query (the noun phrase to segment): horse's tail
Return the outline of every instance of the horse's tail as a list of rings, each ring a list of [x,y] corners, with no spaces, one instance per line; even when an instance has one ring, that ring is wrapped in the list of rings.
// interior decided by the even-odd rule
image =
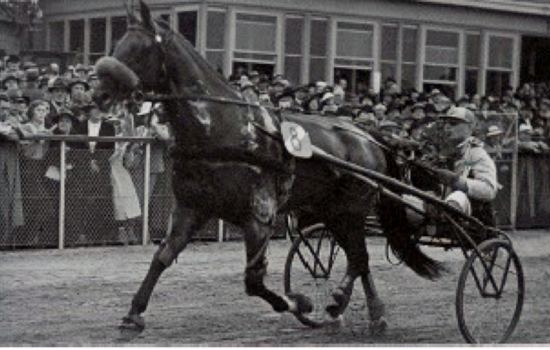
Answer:
[[[379,200],[377,209],[380,222],[394,255],[414,271],[418,275],[427,279],[434,280],[441,276],[446,269],[442,263],[433,259],[426,255],[421,251],[417,241],[414,239],[415,229],[408,219],[406,212],[406,206],[400,202],[387,196],[381,195]],[[400,173],[397,165],[391,154],[386,153],[386,158],[388,175],[396,179],[400,179]],[[395,192],[400,193],[399,189],[393,188]]]

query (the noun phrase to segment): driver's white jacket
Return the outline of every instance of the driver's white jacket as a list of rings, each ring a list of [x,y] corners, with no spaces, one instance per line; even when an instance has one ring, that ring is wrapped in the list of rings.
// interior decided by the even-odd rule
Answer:
[[[463,188],[467,187],[466,194],[469,198],[484,201],[492,201],[496,196],[498,190],[497,173],[496,166],[493,160],[485,150],[481,141],[473,137],[470,137],[460,145],[462,156],[454,165],[454,171],[460,173],[459,188]]]

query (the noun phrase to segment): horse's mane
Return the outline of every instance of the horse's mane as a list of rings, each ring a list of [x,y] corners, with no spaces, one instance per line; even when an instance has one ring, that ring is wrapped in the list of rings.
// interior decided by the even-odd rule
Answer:
[[[201,94],[236,99],[240,100],[241,98],[224,77],[210,65],[210,63],[200,55],[189,41],[181,34],[172,30],[166,21],[156,18],[155,22],[165,33],[164,37],[168,42],[164,44],[167,50],[166,54],[176,59],[173,63],[174,65],[183,64],[187,66],[186,73],[189,76],[181,77],[174,77],[187,92],[199,95]],[[173,73],[170,69],[175,67],[169,67],[169,73]]]

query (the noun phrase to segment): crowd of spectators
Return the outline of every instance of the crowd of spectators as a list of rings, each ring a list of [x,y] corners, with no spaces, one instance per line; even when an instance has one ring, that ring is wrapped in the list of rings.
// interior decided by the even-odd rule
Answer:
[[[35,138],[46,135],[125,136],[150,136],[165,140],[170,138],[168,126],[160,122],[161,107],[156,106],[136,115],[123,108],[111,114],[103,113],[91,97],[98,83],[93,67],[78,64],[62,71],[57,63],[52,63],[47,67],[40,67],[30,62],[21,62],[17,56],[12,55],[5,58],[0,65],[0,218],[1,230],[0,243],[10,244],[20,230],[29,235],[24,241],[31,244],[39,244],[40,239],[56,243],[60,177],[60,142]],[[84,137],[81,141],[67,142],[65,150],[67,207],[66,225],[69,241],[75,244],[86,244],[91,241],[137,243],[143,197],[143,167],[136,166],[143,156],[144,143],[86,141]],[[164,171],[163,152],[153,151],[151,161],[155,166],[152,176]],[[141,121],[148,119],[145,123],[139,124],[135,122],[139,115]],[[154,144],[152,149],[163,148]]]
[[[523,152],[550,153],[550,89],[544,84],[526,83],[516,90],[511,87],[506,87],[500,96],[482,95],[464,96],[455,100],[436,87],[430,91],[418,91],[414,88],[402,91],[394,79],[388,78],[378,92],[371,88],[354,94],[350,93],[346,79],[337,79],[333,85],[320,81],[303,86],[293,86],[282,76],[278,75],[270,79],[254,71],[247,74],[230,77],[230,82],[243,96],[248,102],[258,102],[265,106],[288,112],[314,114],[348,119],[365,128],[373,128],[392,134],[405,140],[425,141],[436,134],[430,132],[438,118],[453,106],[469,108],[477,118],[476,136],[485,142],[486,148],[494,154],[500,154],[503,148],[510,147],[514,144],[516,136],[512,127],[515,116],[518,116],[519,148]]]
[[[91,97],[99,82],[93,68],[79,63],[62,71],[56,62],[46,67],[23,61],[13,55],[0,60],[0,218],[1,242],[9,242],[19,226],[32,227],[31,232],[41,233],[48,224],[57,230],[55,214],[60,175],[59,142],[37,141],[30,136],[61,134],[96,136],[158,136],[164,143],[153,145],[150,193],[153,189],[157,175],[164,172],[163,148],[170,137],[169,127],[161,122],[162,105],[144,105],[141,113],[131,114],[122,108],[115,119],[102,113]],[[455,100],[436,87],[430,91],[402,90],[392,78],[387,79],[379,91],[370,88],[352,94],[345,79],[337,78],[335,84],[319,81],[303,86],[293,86],[281,75],[269,76],[254,71],[229,77],[229,82],[247,101],[283,112],[317,114],[332,118],[344,118],[365,129],[376,129],[401,140],[426,141],[439,116],[453,106],[465,107],[474,112],[478,122],[476,135],[494,157],[501,157],[504,150],[517,142],[521,152],[550,153],[550,89],[544,84],[525,83],[518,90],[508,86],[500,96],[465,96]],[[144,173],[136,170],[142,168],[143,144],[81,141],[68,143],[66,156],[68,207],[72,212],[67,218],[67,231],[73,233],[75,242],[86,242],[86,231],[114,232],[114,239],[125,242],[138,240],[135,229],[142,210],[139,204],[145,196],[143,183]],[[51,205],[38,205],[30,199],[51,199]],[[511,126],[518,115],[519,134],[517,138]],[[114,220],[104,219],[107,211],[112,213]],[[136,122],[146,115],[148,122]],[[117,224],[113,227],[107,227],[110,220]]]

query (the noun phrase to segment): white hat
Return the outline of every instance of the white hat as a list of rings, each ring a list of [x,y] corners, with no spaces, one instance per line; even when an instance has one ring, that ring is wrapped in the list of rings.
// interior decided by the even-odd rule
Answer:
[[[475,122],[475,117],[473,113],[469,110],[463,107],[453,107],[451,108],[450,108],[446,115],[441,115],[440,118],[448,118],[453,119],[460,120],[467,123],[472,124]]]
[[[529,133],[529,134],[533,132],[533,129],[531,125],[527,124],[521,124],[519,127],[519,132],[525,132]]]
[[[144,101],[146,102],[143,102],[137,115],[146,115],[150,113],[152,108],[152,102],[148,101]]]
[[[328,92],[324,94],[321,99],[321,102],[323,102],[331,98],[334,98],[334,94],[330,92]]]
[[[498,125],[491,125],[488,129],[487,135],[486,135],[487,137],[492,136],[494,136],[502,134],[503,132],[499,127]]]
[[[380,103],[376,104],[373,108],[373,110],[377,111],[375,110],[386,111],[387,109],[387,108],[384,104]]]
[[[325,88],[327,85],[328,87],[328,83],[323,81],[319,81],[316,83],[316,87],[319,88]]]

